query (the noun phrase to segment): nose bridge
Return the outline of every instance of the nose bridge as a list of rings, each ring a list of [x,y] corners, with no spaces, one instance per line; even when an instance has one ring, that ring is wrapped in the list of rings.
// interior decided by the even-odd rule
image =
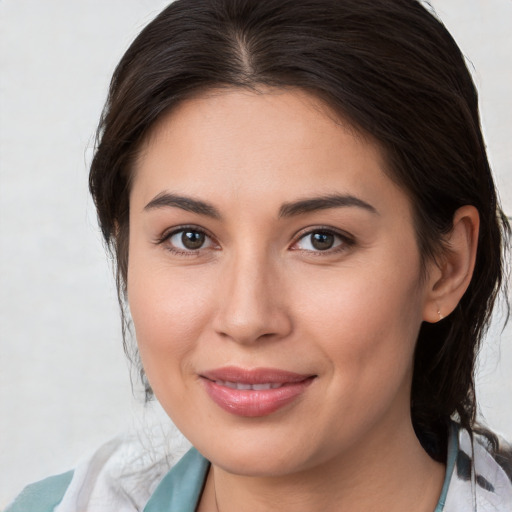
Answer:
[[[284,336],[290,330],[290,322],[281,293],[278,266],[268,250],[247,247],[236,250],[226,263],[220,276],[221,281],[220,285],[223,290],[219,298],[216,331],[240,343],[249,343],[257,340],[264,336],[268,338],[271,334],[276,337]]]

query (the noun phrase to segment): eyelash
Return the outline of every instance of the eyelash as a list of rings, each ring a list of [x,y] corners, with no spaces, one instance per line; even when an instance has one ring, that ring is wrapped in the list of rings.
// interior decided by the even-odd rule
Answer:
[[[203,235],[209,239],[214,246],[215,244],[213,237],[204,230],[195,226],[181,226],[163,233],[164,234],[155,241],[156,245],[162,245],[166,244],[166,249],[173,254],[180,256],[198,256],[201,251],[205,249],[204,247],[200,247],[196,250],[192,249],[180,249],[171,244],[170,241],[172,237],[181,233],[189,232]]]
[[[346,251],[355,244],[355,240],[349,235],[343,232],[341,232],[330,227],[318,226],[320,227],[308,228],[304,229],[295,237],[296,239],[292,246],[292,250],[304,252],[303,253],[317,257],[328,256]],[[328,235],[336,238],[339,244],[325,250],[313,250],[294,248],[300,241],[312,236],[316,234]]]
[[[290,249],[296,251],[300,251],[309,255],[319,256],[336,254],[347,250],[355,244],[355,240],[350,236],[346,234],[328,227],[315,227],[304,230],[295,236],[295,240]],[[335,237],[339,243],[333,247],[322,250],[314,250],[294,248],[301,241],[316,234],[321,234]],[[189,232],[203,235],[211,241],[211,244],[216,245],[215,239],[203,229],[195,226],[180,226],[165,233],[155,241],[156,245],[163,245],[170,241],[172,237],[181,233]],[[211,247],[202,247],[195,249],[189,249],[183,250],[178,248],[170,243],[168,243],[166,249],[173,254],[180,256],[198,256],[202,251]]]

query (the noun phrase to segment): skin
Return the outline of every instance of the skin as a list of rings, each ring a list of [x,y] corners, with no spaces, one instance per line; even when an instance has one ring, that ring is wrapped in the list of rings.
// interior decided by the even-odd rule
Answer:
[[[479,217],[471,206],[457,211],[451,241],[452,251],[437,265],[430,264],[423,280],[409,197],[385,173],[386,165],[378,145],[332,115],[324,104],[300,90],[266,90],[259,92],[227,90],[215,91],[185,101],[158,122],[142,148],[135,168],[130,200],[128,298],[143,365],[155,394],[175,424],[212,465],[198,511],[293,511],[434,511],[443,484],[444,468],[423,451],[412,429],[409,404],[415,341],[422,321],[439,321],[439,310],[445,317],[454,308],[471,279]],[[201,373],[228,365],[246,368],[272,367],[316,377],[298,399],[271,414],[260,417],[243,417],[224,411],[207,395]],[[372,208],[352,204],[282,215],[283,205],[334,194],[356,198]],[[168,236],[183,227],[208,234],[199,250],[183,247],[180,233]],[[206,202],[214,211],[188,211],[186,206],[160,199],[164,193]],[[312,244],[311,233],[322,229],[333,232],[333,248],[319,251]]]

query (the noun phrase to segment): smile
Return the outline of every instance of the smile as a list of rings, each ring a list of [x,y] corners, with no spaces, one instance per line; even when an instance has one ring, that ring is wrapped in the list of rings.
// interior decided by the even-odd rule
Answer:
[[[218,406],[225,411],[238,416],[247,417],[259,417],[269,415],[294,402],[303,395],[316,376],[300,374],[276,369],[269,369],[261,368],[249,370],[235,367],[227,367],[200,374],[201,380],[210,399]]]
[[[250,384],[246,383],[242,383],[226,381],[215,381],[216,384],[227,387],[232,389],[245,390],[254,390],[258,391],[261,390],[276,389],[281,387],[286,384],[276,383]]]

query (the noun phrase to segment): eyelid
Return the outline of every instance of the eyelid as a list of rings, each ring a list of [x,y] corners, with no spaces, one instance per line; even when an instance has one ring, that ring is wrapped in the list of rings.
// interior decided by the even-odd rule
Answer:
[[[353,236],[341,230],[328,226],[323,226],[310,226],[299,231],[294,237],[294,241],[289,249],[294,250],[317,255],[327,255],[346,250],[355,244],[355,240]],[[319,232],[331,234],[341,240],[341,243],[331,248],[324,250],[314,250],[294,248],[303,238]]]
[[[346,250],[355,244],[354,237],[346,232],[330,226],[311,226],[302,229],[293,236],[294,241],[290,247],[290,250],[301,251],[307,253],[318,255],[327,255]],[[211,245],[207,247],[201,247],[196,250],[192,249],[183,249],[173,246],[166,247],[171,252],[177,254],[190,256],[191,255],[197,255],[201,252],[208,249],[220,249],[219,245],[214,236],[208,230],[196,225],[179,225],[167,229],[154,241],[155,245],[163,245],[170,240],[170,238],[179,233],[188,230],[204,234],[210,240]],[[296,248],[297,244],[304,238],[318,232],[331,234],[341,240],[341,243],[331,248],[324,250],[315,250]]]
[[[187,249],[183,249],[169,245],[166,249],[173,253],[181,255],[198,255],[201,251],[213,248],[218,248],[219,244],[209,232],[208,230],[196,225],[179,225],[167,229],[154,240],[155,245],[164,245],[175,235],[181,232],[188,230],[204,234],[211,242],[211,246],[198,248],[197,250]]]

